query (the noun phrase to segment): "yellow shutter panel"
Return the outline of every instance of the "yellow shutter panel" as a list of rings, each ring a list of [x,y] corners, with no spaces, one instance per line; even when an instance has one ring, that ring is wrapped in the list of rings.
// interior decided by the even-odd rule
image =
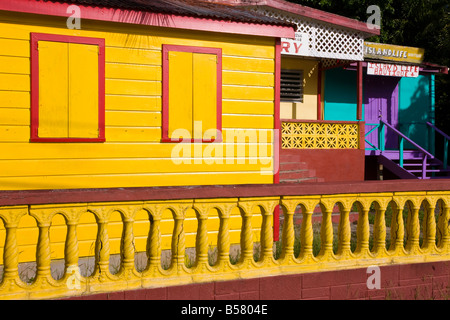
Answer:
[[[40,41],[38,46],[39,54],[39,121],[38,136],[42,138],[68,138],[68,133],[69,98],[68,91],[68,44],[58,42]]]
[[[69,81],[68,85],[69,89],[69,138],[98,138],[98,133],[99,87],[98,72],[99,68],[98,63],[98,46],[94,45],[90,45],[71,43],[69,45]]]
[[[204,134],[206,130],[217,129],[217,56],[212,54],[203,54],[197,53],[193,55],[193,124],[197,130],[194,133],[194,139],[200,139],[205,138]],[[201,126],[195,126],[195,122],[201,123]],[[208,139],[211,137],[206,137]]]
[[[193,104],[192,97],[192,88],[193,84],[192,69],[192,53],[188,52],[169,52],[169,124],[169,128],[168,132],[169,138],[180,138],[179,136],[173,135],[173,132],[178,129],[183,129],[187,130],[192,138],[192,118],[193,120],[192,109]]]

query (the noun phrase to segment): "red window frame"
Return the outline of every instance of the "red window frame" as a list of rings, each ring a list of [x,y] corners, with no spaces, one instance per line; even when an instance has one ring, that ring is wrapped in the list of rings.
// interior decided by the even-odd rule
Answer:
[[[177,45],[162,45],[162,91],[162,138],[161,142],[170,142],[174,143],[185,142],[191,143],[200,142],[212,143],[213,142],[223,142],[222,131],[222,49],[220,48],[201,47]],[[216,130],[221,134],[214,139],[207,140],[203,139],[191,139],[187,141],[180,139],[173,139],[169,137],[169,121],[170,116],[169,103],[169,66],[168,55],[170,51],[197,53],[212,54],[217,55],[217,65],[216,74],[217,78],[216,105]]]
[[[35,33],[31,33],[31,135],[30,142],[105,142],[105,39],[88,37],[70,36],[55,34]],[[92,45],[96,45],[99,47],[98,66],[98,125],[99,134],[98,138],[41,138],[38,136],[39,120],[39,54],[38,45],[39,41],[46,41],[81,44]]]

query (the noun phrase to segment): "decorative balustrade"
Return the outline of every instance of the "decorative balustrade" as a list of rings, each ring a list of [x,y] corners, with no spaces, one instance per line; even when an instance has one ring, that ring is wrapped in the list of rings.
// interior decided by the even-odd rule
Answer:
[[[282,195],[284,189],[274,187],[274,196],[206,198],[178,200],[145,201],[7,206],[0,207],[0,215],[4,228],[3,265],[3,277],[0,286],[0,299],[44,299],[114,291],[236,279],[353,268],[374,265],[450,260],[450,191],[378,192],[363,193],[315,194],[300,196],[290,194]],[[35,219],[39,232],[36,247],[37,272],[33,280],[26,282],[19,275],[19,221],[27,216]],[[95,267],[91,275],[81,276],[79,257],[79,230],[80,217],[88,211],[95,216],[97,231],[93,256]],[[64,246],[64,274],[56,281],[51,274],[52,242],[50,238],[53,217],[60,213],[64,218],[67,228]],[[135,266],[135,255],[134,223],[138,212],[143,210],[148,214],[149,228],[146,249],[146,266],[139,272]],[[110,270],[110,219],[114,212],[119,212],[122,220],[122,233],[120,245],[120,267],[114,275]],[[165,269],[162,264],[162,241],[161,222],[163,214],[167,209],[171,212],[173,220],[170,265]],[[195,247],[195,260],[190,264],[186,264],[186,214],[187,210],[194,210],[197,224]],[[240,256],[237,262],[231,260],[230,220],[233,210],[238,210],[241,218],[240,241]],[[283,208],[282,238],[278,244],[273,243],[273,211],[278,204]],[[211,239],[216,239],[217,259],[213,262],[209,261],[208,253]],[[219,222],[218,233],[213,236],[210,221],[218,216]],[[299,231],[294,220],[301,210],[301,222]],[[254,235],[255,227],[260,230],[259,244],[255,246],[257,239]],[[350,222],[350,214],[358,216],[356,225]],[[339,225],[333,224],[333,218],[339,215]],[[314,222],[313,217],[319,217],[320,223]],[[299,240],[300,247],[297,253],[295,247]],[[260,248],[256,256],[254,248]],[[313,249],[319,244],[319,250]]]
[[[359,122],[319,121],[286,120],[282,120],[282,149],[360,149],[360,137]]]

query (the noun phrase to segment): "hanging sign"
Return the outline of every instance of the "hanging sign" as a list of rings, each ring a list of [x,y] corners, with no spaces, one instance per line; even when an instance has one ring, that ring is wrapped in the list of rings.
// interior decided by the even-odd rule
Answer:
[[[399,77],[419,77],[419,66],[398,65],[394,64],[376,63],[368,62],[367,69],[367,74],[370,75],[388,76]]]
[[[291,39],[283,38],[281,40],[281,54],[290,55],[307,56],[311,56],[310,52],[309,43],[309,36],[307,33],[303,33],[295,32],[295,39]]]
[[[400,46],[395,45],[366,42],[364,44],[364,57],[373,59],[382,60],[386,60],[400,62],[405,62],[419,64],[423,62],[424,56],[424,49],[420,48]]]

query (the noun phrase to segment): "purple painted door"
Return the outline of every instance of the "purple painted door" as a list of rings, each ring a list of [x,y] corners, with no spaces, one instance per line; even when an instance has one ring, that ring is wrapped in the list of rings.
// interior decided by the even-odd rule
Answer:
[[[365,75],[364,84],[365,119],[366,123],[366,134],[375,127],[369,124],[378,124],[380,118],[382,119],[396,128],[398,128],[399,89],[398,86],[400,78],[394,77]],[[385,149],[398,149],[398,138],[392,131],[387,129],[385,132]],[[368,141],[378,148],[378,131],[376,128],[371,134],[366,137]],[[373,148],[368,144],[366,143],[366,148]]]

